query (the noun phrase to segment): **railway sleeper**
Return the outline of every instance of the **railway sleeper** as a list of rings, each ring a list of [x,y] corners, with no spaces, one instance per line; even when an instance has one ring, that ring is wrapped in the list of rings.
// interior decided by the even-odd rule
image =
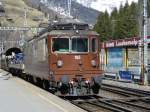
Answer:
[[[115,112],[133,112],[133,110],[123,107],[119,105],[117,105],[113,103],[101,100],[99,100],[99,102],[104,104],[108,106],[108,108],[113,109],[114,108],[118,110],[120,110]]]
[[[105,103],[101,102],[88,102],[89,104],[103,108],[111,111],[118,112],[126,112],[126,109],[122,109],[122,107],[117,108],[119,107],[118,106],[114,106],[113,104],[113,106],[109,104],[109,105]],[[131,112],[130,109],[129,112]]]

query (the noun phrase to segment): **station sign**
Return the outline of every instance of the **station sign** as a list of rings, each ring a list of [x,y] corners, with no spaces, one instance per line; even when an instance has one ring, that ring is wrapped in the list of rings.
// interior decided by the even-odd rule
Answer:
[[[101,47],[104,48],[118,47],[133,46],[142,46],[143,42],[142,40],[139,39],[141,38],[135,37],[131,38],[121,39],[116,40],[112,40],[101,43]],[[147,42],[149,45],[150,41],[150,36],[147,36]]]
[[[150,43],[150,36],[147,36],[147,43]]]
[[[126,81],[132,81],[132,76],[130,71],[119,71],[119,80]]]
[[[137,46],[139,42],[140,39],[138,38],[130,38],[126,39],[122,39],[109,41],[105,42],[102,44],[102,48],[116,47],[130,46]]]

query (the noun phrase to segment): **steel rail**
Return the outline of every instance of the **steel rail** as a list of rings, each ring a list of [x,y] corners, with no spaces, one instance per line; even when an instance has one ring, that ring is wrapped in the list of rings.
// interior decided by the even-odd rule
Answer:
[[[78,103],[73,101],[70,101],[70,103],[71,103],[84,110],[88,112],[94,112],[82,106]]]
[[[100,102],[112,107],[119,109],[120,111],[127,112],[133,112],[133,111],[127,108],[123,107],[120,106],[106,101],[100,100],[97,101]]]
[[[102,84],[102,86],[112,87],[113,88],[117,88],[129,91],[138,93],[139,94],[143,95],[150,96],[150,92],[142,90],[132,88],[124,87],[117,86],[113,85],[106,84]]]
[[[146,96],[150,96],[150,93],[145,91],[134,89],[121,87],[109,85],[102,85],[101,89],[106,90],[112,92],[116,92],[116,94],[118,90],[119,91],[118,94],[121,94],[125,96],[125,95],[128,96],[132,95],[133,96],[143,97]]]
[[[126,92],[127,93],[123,92],[125,91],[115,90],[111,88],[105,87],[101,87],[102,90],[108,91],[114,93],[119,94],[126,97],[130,97],[130,95]]]
[[[97,102],[88,102],[89,104],[97,106],[111,111],[116,112],[132,112],[132,111],[126,108],[123,108],[120,106],[115,105],[107,102],[101,101]]]
[[[128,91],[118,88],[107,87],[105,86],[106,87],[102,86],[101,89],[107,91],[111,91],[109,92],[115,93],[128,97],[135,96],[142,97],[145,96],[131,91]]]
[[[131,106],[132,106],[146,110],[149,110],[150,112],[150,108],[148,107],[146,107],[142,105],[134,104],[130,102],[128,102],[117,100],[112,100],[112,102],[116,102],[124,104]]]
[[[70,100],[71,103],[79,107],[80,108],[81,108],[89,112],[94,112],[94,111],[87,109],[89,108],[84,107],[84,105],[89,104],[95,106],[99,108],[101,108],[111,111],[115,112],[113,111],[118,112],[132,112],[132,110],[127,109],[129,108],[122,107],[119,105],[114,104],[109,102],[107,102],[107,100],[110,101],[110,99],[104,97],[98,96],[93,96],[95,97],[90,97],[90,99],[84,99],[74,100]]]

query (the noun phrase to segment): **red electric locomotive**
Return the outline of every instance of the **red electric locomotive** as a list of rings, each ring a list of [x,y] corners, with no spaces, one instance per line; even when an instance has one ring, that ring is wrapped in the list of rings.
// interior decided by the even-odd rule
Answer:
[[[88,25],[87,24],[75,23],[55,23],[45,30],[42,31],[39,35],[28,41],[28,44],[26,45],[24,55],[25,53],[24,61],[25,67],[24,72],[27,74],[27,78],[43,86],[43,88],[48,89],[49,89],[59,95],[59,94],[68,95],[78,95],[76,96],[83,95],[98,94],[101,85],[102,77],[102,70],[100,70],[99,49],[99,39],[98,34],[94,31],[90,30]]]

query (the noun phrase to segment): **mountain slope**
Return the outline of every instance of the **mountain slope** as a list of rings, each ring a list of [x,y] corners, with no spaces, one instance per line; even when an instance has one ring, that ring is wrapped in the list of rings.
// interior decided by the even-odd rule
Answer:
[[[65,16],[64,12],[66,12],[67,8],[67,0],[48,0],[48,3],[46,4],[42,4],[41,5],[40,0],[23,0],[30,6],[41,10],[45,13],[50,13],[50,17],[53,18],[52,16],[59,15],[60,12],[61,14],[61,16]],[[95,24],[97,18],[100,12],[96,10],[89,8],[85,7],[82,5],[73,1],[72,0],[72,5],[71,14],[73,17],[77,17],[77,19],[79,19],[81,21],[91,24]]]
[[[4,26],[20,26],[20,27],[24,26],[25,20],[25,9],[27,12],[26,11],[27,19],[27,26],[38,26],[38,24],[42,21],[36,21],[35,18],[40,18],[38,17],[42,18],[41,20],[45,22],[48,21],[44,18],[44,14],[36,9],[30,7],[25,4],[23,0],[0,0],[1,3],[2,1],[2,6],[3,6],[5,11],[3,15],[1,15],[1,25]]]

